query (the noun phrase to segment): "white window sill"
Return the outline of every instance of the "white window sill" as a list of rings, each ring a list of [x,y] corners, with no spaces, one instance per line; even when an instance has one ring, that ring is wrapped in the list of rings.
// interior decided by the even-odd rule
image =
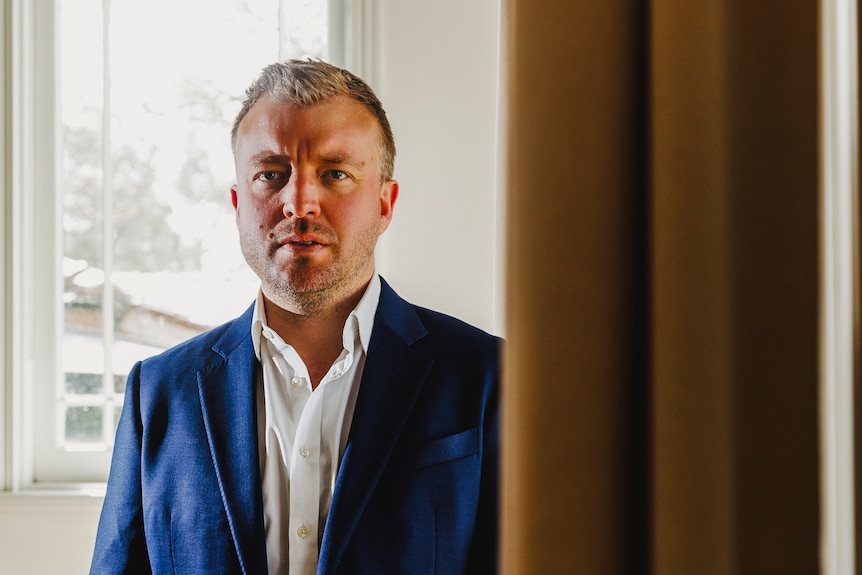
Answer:
[[[103,483],[84,483],[70,484],[53,483],[30,486],[14,491],[0,491],[0,515],[5,511],[23,510],[38,511],[46,509],[52,509],[56,511],[78,509],[91,509],[95,507],[101,507],[107,485]]]

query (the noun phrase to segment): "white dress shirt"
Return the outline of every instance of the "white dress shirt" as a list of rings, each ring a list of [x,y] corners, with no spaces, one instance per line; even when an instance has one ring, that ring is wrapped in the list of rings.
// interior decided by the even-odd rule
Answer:
[[[314,575],[317,567],[319,546],[322,538],[340,460],[346,443],[380,294],[380,278],[375,272],[365,293],[346,321],[343,330],[343,350],[316,388],[312,391],[308,370],[296,351],[267,326],[262,293],[258,296],[252,323],[252,334],[256,355],[262,366],[262,393],[258,393],[259,437],[261,460],[263,503],[268,569],[269,575]]]

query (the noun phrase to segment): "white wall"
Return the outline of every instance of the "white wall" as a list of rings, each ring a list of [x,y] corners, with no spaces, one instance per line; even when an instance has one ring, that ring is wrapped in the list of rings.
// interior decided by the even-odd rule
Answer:
[[[417,303],[455,315],[498,334],[503,322],[494,316],[498,299],[495,240],[495,137],[497,72],[498,0],[378,0],[376,88],[391,118],[398,148],[396,175],[402,185],[393,225],[384,237],[379,254],[379,270],[403,296]],[[87,573],[101,500],[94,496],[0,495],[0,575],[58,575]]]
[[[452,314],[494,333],[502,332],[502,320],[494,316],[499,295],[496,262],[495,160],[498,20],[498,0],[379,0],[380,29],[377,90],[390,118],[398,147],[395,174],[401,189],[392,226],[383,238],[378,259],[380,271],[401,295],[418,304]]]
[[[80,575],[88,572],[101,502],[101,498],[84,495],[15,494],[11,495],[0,495],[0,575]]]

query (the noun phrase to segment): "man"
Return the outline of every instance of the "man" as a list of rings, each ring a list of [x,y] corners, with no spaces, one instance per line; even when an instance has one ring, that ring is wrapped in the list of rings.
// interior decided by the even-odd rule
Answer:
[[[389,226],[399,189],[392,177],[395,146],[385,111],[369,87],[350,73],[322,62],[291,61],[268,66],[249,90],[232,132],[237,181],[230,191],[244,257],[262,281],[257,300],[242,317],[134,366],[130,374],[90,573],[301,574],[477,574],[496,573],[499,340],[457,320],[404,302],[375,272],[373,252],[378,236]]]

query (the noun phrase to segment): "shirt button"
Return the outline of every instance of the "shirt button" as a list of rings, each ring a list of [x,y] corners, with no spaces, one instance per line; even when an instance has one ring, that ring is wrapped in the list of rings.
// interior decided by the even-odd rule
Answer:
[[[305,458],[309,456],[311,452],[310,448],[306,445],[304,445],[300,447],[299,452],[301,456]]]
[[[303,378],[299,377],[292,377],[290,381],[290,385],[295,388],[300,387],[304,382]]]
[[[303,539],[307,538],[310,533],[310,529],[305,525],[301,525],[297,530],[297,534],[299,537]]]

